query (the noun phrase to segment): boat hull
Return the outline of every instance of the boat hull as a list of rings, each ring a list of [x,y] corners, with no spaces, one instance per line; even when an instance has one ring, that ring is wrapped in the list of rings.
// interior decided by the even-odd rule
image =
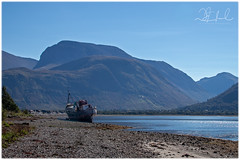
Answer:
[[[83,111],[80,111],[76,112],[68,112],[67,114],[70,120],[79,121],[85,122],[89,122],[92,123],[93,119],[93,114],[88,114]]]

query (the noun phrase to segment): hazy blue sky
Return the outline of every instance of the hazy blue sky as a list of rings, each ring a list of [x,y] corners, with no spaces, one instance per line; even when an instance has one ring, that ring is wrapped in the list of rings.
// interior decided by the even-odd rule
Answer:
[[[215,2],[211,3],[207,2],[196,3],[186,2],[109,2],[73,2],[69,3],[59,2],[2,2],[2,49],[15,55],[39,59],[41,54],[47,47],[57,43],[62,40],[71,40],[83,42],[90,42],[98,44],[114,45],[122,49],[131,55],[139,58],[164,61],[177,68],[185,72],[195,80],[205,77],[213,76],[220,72],[226,71],[236,75],[238,74],[238,2],[232,2],[231,3]]]

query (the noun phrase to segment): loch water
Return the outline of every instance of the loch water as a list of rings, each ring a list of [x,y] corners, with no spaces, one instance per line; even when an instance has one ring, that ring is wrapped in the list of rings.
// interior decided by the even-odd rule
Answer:
[[[223,139],[227,140],[238,141],[238,116],[136,116],[116,115],[118,116],[112,115],[99,115],[94,118],[94,122],[99,123],[103,123],[121,125],[128,126],[133,128],[127,130],[137,131],[160,132],[168,133],[181,134],[197,136]]]

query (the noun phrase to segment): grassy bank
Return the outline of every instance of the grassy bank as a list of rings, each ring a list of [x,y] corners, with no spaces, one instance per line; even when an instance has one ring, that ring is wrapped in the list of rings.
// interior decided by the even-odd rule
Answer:
[[[2,146],[3,148],[7,148],[9,145],[10,144],[17,140],[21,137],[30,133],[34,128],[35,127],[30,127],[28,123],[17,124],[9,121],[3,121],[2,124]]]
[[[15,123],[12,121],[18,121],[18,122],[22,120],[32,118],[32,115],[29,114],[27,110],[21,111],[9,94],[7,91],[7,90],[4,86],[2,89],[2,147],[5,148],[9,146],[9,144],[17,140],[18,140],[18,138],[23,136],[31,132],[34,128],[29,126],[29,123]]]
[[[9,145],[17,140],[21,137],[30,133],[35,128],[30,126],[29,127],[29,123],[21,123],[21,121],[26,120],[33,119],[34,117],[27,112],[25,111],[20,111],[16,112],[4,110],[2,112],[2,146],[3,148],[7,148]],[[14,122],[18,122],[19,123],[14,123]]]

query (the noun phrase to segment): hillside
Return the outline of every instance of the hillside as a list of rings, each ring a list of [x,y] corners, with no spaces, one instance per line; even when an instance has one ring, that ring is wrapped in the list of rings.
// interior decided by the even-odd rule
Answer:
[[[34,59],[29,58],[25,58],[17,56],[14,55],[4,51],[2,51],[2,70],[6,70],[12,68],[24,67],[29,69],[33,69],[33,68],[37,63],[38,61]]]
[[[173,67],[165,62],[161,61],[141,60],[144,62],[150,65],[158,70],[159,74],[163,76],[166,79],[172,84],[175,86],[188,96],[193,99],[200,102],[205,101],[209,98],[213,97],[212,96],[212,95],[208,93],[205,89],[200,86],[189,76],[185,73]]]
[[[217,114],[221,115],[228,114],[232,114],[237,115],[238,113],[238,83],[234,85],[231,88],[219,95],[205,102],[196,104],[190,106],[184,107],[184,108],[180,110],[183,111],[186,113],[192,113],[211,114]]]
[[[120,110],[143,110],[148,109],[152,110],[171,109],[194,103],[194,101],[168,82],[152,67],[136,60],[116,57],[93,56],[87,57],[56,67],[51,70],[39,71],[33,71],[21,68],[12,70],[3,71],[3,83],[7,88],[17,104],[21,107],[25,106],[29,109],[35,109],[39,108],[44,109],[64,109],[67,96],[67,90],[69,88],[76,101],[79,98],[87,99],[93,106],[97,106],[99,110],[117,109]]]
[[[197,84],[199,84],[201,86],[209,93],[213,96],[219,95],[221,93],[225,91],[230,88],[230,87],[238,82],[238,78],[235,76],[231,74],[226,72],[221,72],[223,73],[220,73],[215,76],[207,78],[204,78],[198,81]]]
[[[122,50],[114,46],[102,45],[98,45],[91,43],[87,43],[71,41],[62,41],[50,47],[49,47],[41,54],[40,59],[35,68],[36,69],[42,68],[47,69],[75,60],[88,56],[98,55],[105,56],[115,56],[120,57],[131,58],[132,57]]]

